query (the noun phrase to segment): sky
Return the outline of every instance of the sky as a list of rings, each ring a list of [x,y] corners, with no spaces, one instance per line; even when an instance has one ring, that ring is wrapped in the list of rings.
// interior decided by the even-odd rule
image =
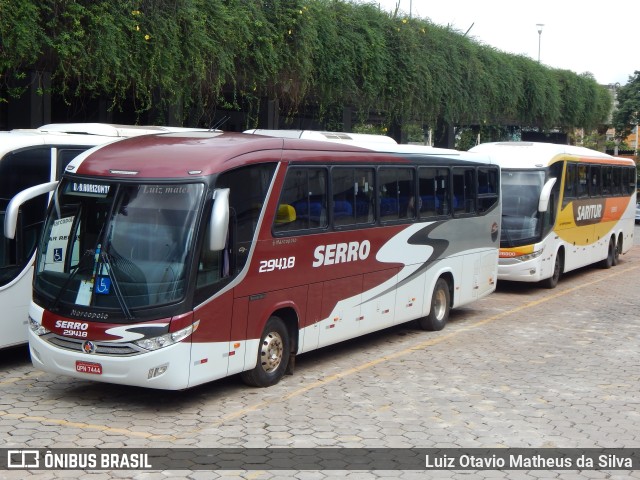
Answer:
[[[618,84],[625,85],[636,70],[640,69],[640,0],[618,0],[598,3],[584,0],[537,0],[533,2],[523,2],[516,0],[359,0],[359,3],[373,3],[392,13],[398,3],[399,10],[412,17],[425,18],[438,25],[449,26],[463,34],[469,30],[467,35],[480,43],[488,45],[506,53],[519,54],[538,60],[539,54],[541,63],[550,67],[570,70],[578,74],[590,72],[601,85]],[[537,24],[544,24],[539,34]]]

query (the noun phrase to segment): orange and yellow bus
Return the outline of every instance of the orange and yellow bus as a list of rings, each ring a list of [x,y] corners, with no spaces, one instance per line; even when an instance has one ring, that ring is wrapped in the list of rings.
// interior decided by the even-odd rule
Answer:
[[[620,255],[625,253],[633,246],[634,212],[636,201],[636,171],[634,161],[616,157],[582,147],[530,142],[499,142],[478,145],[470,151],[486,155],[501,168],[503,203],[498,280],[541,282],[546,288],[555,288],[562,273],[599,262],[605,269],[617,264]]]

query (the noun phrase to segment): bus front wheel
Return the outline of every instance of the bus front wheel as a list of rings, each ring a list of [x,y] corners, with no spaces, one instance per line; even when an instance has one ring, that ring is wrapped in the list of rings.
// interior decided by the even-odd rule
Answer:
[[[552,289],[556,287],[562,273],[563,265],[562,256],[561,251],[558,251],[555,258],[554,265],[554,269],[551,277],[548,278],[541,281],[541,285],[545,288]]]
[[[286,371],[290,356],[290,342],[289,333],[285,324],[279,317],[273,316],[268,320],[260,340],[257,357],[257,365],[251,370],[242,372],[241,376],[243,381],[250,386],[261,387],[266,387],[274,385],[280,381]]]
[[[418,323],[421,329],[431,331],[438,331],[443,329],[447,322],[450,310],[450,300],[451,296],[448,282],[442,278],[439,278],[435,285],[431,301],[431,306],[429,314],[425,317],[418,319]]]

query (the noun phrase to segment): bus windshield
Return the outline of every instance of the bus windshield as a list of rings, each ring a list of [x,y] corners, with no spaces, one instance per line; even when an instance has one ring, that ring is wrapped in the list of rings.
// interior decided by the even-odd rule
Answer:
[[[189,255],[194,249],[195,225],[204,189],[204,184],[154,184],[134,185],[63,180],[55,194],[38,253],[34,284],[35,293],[47,298],[51,309],[63,305],[67,308],[79,306],[110,310],[119,309],[127,320],[134,320],[132,310],[163,305],[178,301],[184,296]]]
[[[503,203],[501,235],[501,247],[512,247],[535,243],[539,240],[542,232],[541,217],[538,207],[540,196],[545,180],[545,170],[507,170],[503,169],[501,177],[503,197],[508,200]]]

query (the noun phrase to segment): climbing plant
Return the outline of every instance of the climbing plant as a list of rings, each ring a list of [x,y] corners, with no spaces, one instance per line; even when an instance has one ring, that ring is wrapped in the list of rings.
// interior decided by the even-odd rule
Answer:
[[[435,124],[438,120],[453,124],[517,124],[546,128],[592,127],[605,122],[611,105],[610,95],[590,76],[547,67],[526,57],[507,54],[430,21],[381,11],[376,3],[353,3],[341,0],[16,0],[0,0],[0,101],[9,102],[22,94],[31,71],[51,72],[51,93],[69,103],[88,98],[107,99],[111,109],[132,108],[138,112],[180,105],[186,121],[198,122],[220,108],[249,111],[249,121],[256,122],[261,103],[276,99],[284,116],[308,111],[327,124],[339,123],[342,109],[349,106],[363,122],[373,113],[387,123]]]

